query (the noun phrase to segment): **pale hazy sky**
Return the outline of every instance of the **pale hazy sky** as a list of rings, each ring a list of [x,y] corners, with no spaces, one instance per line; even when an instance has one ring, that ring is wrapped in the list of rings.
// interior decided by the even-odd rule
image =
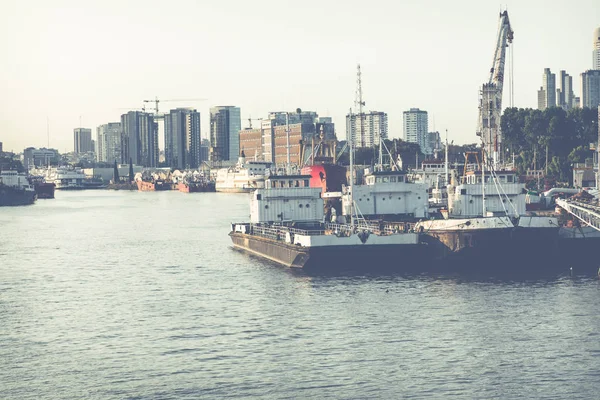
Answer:
[[[592,31],[600,25],[600,1],[513,0],[506,3],[483,0],[386,1],[380,0],[326,0],[134,1],[0,0],[0,138],[6,150],[22,151],[27,146],[46,147],[46,120],[50,126],[50,146],[63,151],[73,151],[73,129],[81,124],[94,130],[100,124],[117,121],[127,107],[141,107],[143,99],[207,98],[202,103],[161,103],[162,110],[192,105],[201,112],[203,137],[208,137],[208,108],[217,105],[235,105],[241,107],[243,127],[250,114],[253,118],[266,117],[270,110],[316,110],[321,116],[333,116],[339,139],[345,139],[345,115],[353,104],[356,85],[356,63],[361,63],[366,109],[388,112],[390,137],[402,137],[402,111],[415,107],[429,111],[429,129],[446,130],[457,143],[475,143],[478,89],[488,78],[495,44],[500,7],[507,7],[514,32],[514,58],[515,106],[535,108],[544,66],[556,72],[563,68],[574,77],[575,94],[580,96],[580,73],[592,66]],[[506,81],[504,107],[509,106]]]

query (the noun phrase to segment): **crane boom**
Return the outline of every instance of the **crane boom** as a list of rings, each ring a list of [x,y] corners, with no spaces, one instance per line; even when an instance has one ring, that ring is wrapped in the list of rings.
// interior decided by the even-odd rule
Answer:
[[[479,113],[477,135],[482,137],[484,154],[483,158],[487,162],[491,161],[495,169],[502,161],[502,137],[500,127],[500,120],[502,112],[502,96],[506,55],[506,49],[510,43],[512,43],[514,33],[511,27],[507,11],[500,12],[500,18],[497,39],[492,66],[488,82],[484,83],[480,92]]]

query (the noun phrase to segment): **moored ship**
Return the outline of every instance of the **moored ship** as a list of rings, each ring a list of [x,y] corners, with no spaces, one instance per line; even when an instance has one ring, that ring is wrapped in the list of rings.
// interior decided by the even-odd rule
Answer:
[[[35,191],[32,185],[30,185],[26,175],[15,171],[2,171],[0,174],[0,206],[16,206],[33,204],[37,198]]]
[[[80,190],[84,189],[84,182],[86,179],[84,172],[80,168],[66,167],[57,167],[59,168],[49,170],[45,181],[54,182],[56,190]]]
[[[154,172],[146,170],[141,173],[138,172],[135,176],[134,179],[139,191],[163,191],[176,189],[171,177],[170,173],[166,173],[163,171]]]
[[[155,180],[151,181],[139,180],[135,180],[139,191],[159,191],[172,190],[173,186],[172,182],[168,182],[163,180]]]
[[[29,182],[33,185],[36,195],[38,199],[55,199],[55,183],[51,182],[46,182],[45,177],[43,176],[29,176]]]
[[[484,170],[476,165],[467,165],[460,184],[455,185],[456,177],[448,187],[448,209],[444,213],[445,219],[425,220],[417,223],[415,229],[423,234],[422,240],[427,243],[437,260],[453,262],[463,267],[484,269],[490,266],[498,267],[503,269],[520,268],[527,264],[529,268],[537,262],[545,266],[544,260],[552,259],[558,239],[559,224],[556,217],[550,216],[527,215],[525,209],[525,184],[519,183],[515,171],[507,169],[492,171],[486,176]]]
[[[188,193],[205,192],[215,192],[215,186],[214,182],[208,181],[209,180],[201,182],[181,182],[177,184],[177,187],[180,192]]]
[[[236,193],[244,193],[251,192],[258,188],[264,188],[265,179],[269,172],[271,162],[255,161],[246,161],[243,150],[238,160],[238,162],[235,166],[228,168],[222,168],[217,171],[215,186],[215,191],[219,192]]]
[[[323,201],[320,188],[310,188],[310,175],[270,176],[266,183],[266,187],[252,192],[251,205],[251,219],[249,223],[232,223],[232,230],[229,234],[235,247],[289,267],[316,269],[346,268],[371,270],[383,267],[405,269],[415,265],[415,261],[424,256],[424,246],[419,243],[419,236],[416,232],[392,230],[381,224],[368,224],[365,220],[355,224],[354,218],[349,225],[340,220],[335,220],[330,223],[324,221],[323,208]]]

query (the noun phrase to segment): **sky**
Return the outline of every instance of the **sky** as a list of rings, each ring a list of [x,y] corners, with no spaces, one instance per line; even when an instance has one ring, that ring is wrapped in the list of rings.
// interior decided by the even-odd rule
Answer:
[[[338,139],[345,139],[345,116],[355,101],[357,64],[361,64],[363,93],[367,110],[387,112],[390,138],[402,138],[402,112],[414,107],[429,111],[429,130],[448,131],[449,140],[459,143],[476,143],[478,90],[489,78],[501,9],[507,8],[513,30],[514,106],[535,108],[545,66],[557,73],[563,69],[574,77],[575,95],[580,96],[580,73],[592,67],[592,33],[600,24],[600,3],[596,0],[517,0],[501,3],[485,0],[400,0],[341,1],[321,0],[231,0],[227,1],[185,0],[158,1],[148,0],[29,1],[1,0],[0,31],[0,140],[7,151],[21,152],[25,147],[45,147],[48,143],[62,152],[73,151],[73,129],[79,126],[91,128],[95,139],[97,125],[119,121],[121,114],[144,105],[143,100],[161,98],[160,111],[178,107],[194,107],[201,113],[203,138],[209,136],[209,107],[220,105],[240,106],[244,128],[248,118],[266,118],[269,111],[292,111],[298,108],[334,118]],[[510,106],[506,78],[503,107]],[[166,102],[178,99],[199,99],[186,102]]]

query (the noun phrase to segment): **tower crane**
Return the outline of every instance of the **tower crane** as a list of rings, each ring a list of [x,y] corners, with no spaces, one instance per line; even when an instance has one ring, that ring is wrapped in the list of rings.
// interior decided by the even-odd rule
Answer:
[[[203,101],[207,100],[206,98],[190,99],[177,99],[159,100],[156,96],[154,100],[143,100],[144,103],[155,103],[154,111],[158,114],[159,110],[159,102],[186,102],[199,101]]]
[[[488,82],[484,83],[480,92],[479,114],[478,121],[477,133],[482,139],[484,154],[483,158],[495,168],[502,162],[503,153],[502,150],[502,138],[500,126],[500,122],[502,111],[502,96],[506,53],[506,49],[510,43],[512,43],[514,33],[511,27],[507,10],[500,13],[499,25],[496,46],[492,65]],[[493,158],[488,161],[488,157]]]
[[[249,129],[252,129],[252,121],[261,121],[264,119],[262,118],[258,118],[254,119],[249,116],[248,120],[247,118],[249,125]]]

